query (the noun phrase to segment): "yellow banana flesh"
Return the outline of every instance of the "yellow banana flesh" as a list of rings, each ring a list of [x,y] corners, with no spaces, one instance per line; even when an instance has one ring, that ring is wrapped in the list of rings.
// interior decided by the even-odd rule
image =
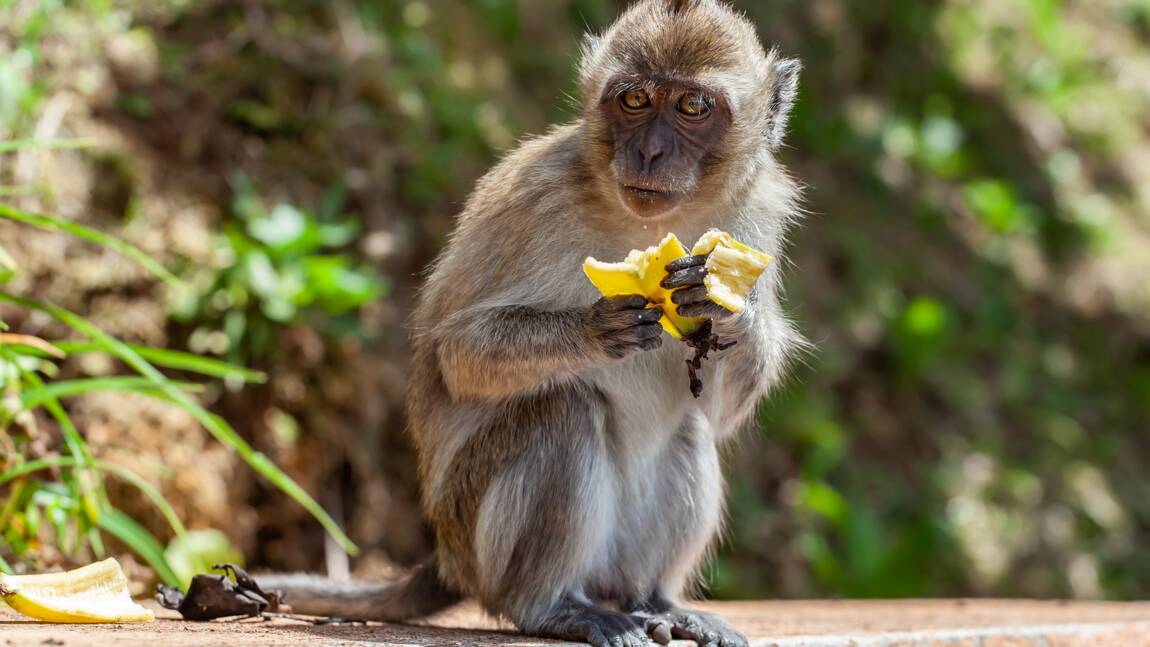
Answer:
[[[667,274],[665,267],[670,261],[690,255],[673,233],[667,235],[659,244],[644,250],[632,250],[622,262],[608,263],[588,257],[582,266],[590,282],[605,296],[641,294],[662,311],[661,325],[672,337],[679,339],[699,328],[705,319],[679,316],[671,299],[671,291],[661,287],[660,283]],[[708,274],[704,280],[710,299],[735,313],[746,308],[746,297],[758,277],[765,269],[772,257],[735,240],[729,233],[711,229],[703,235],[690,251],[694,255],[710,255],[707,262]]]
[[[704,234],[691,250],[692,255],[708,255],[706,266],[708,271],[704,281],[710,299],[730,311],[735,313],[742,312],[746,306],[746,298],[758,278],[764,271],[772,259],[769,255],[754,249],[736,240],[728,233],[716,230],[711,230]]]
[[[658,285],[666,275],[665,267],[670,261],[687,255],[685,249],[674,234],[668,234],[659,244],[644,250],[632,250],[621,263],[606,263],[588,257],[583,266],[585,274],[604,296],[636,294],[645,296],[655,307],[659,307],[663,313],[660,322],[666,332],[678,339],[699,326],[701,320],[679,316],[675,310],[675,305],[670,301],[671,292]]]
[[[145,622],[154,620],[154,613],[133,601],[129,592],[127,579],[115,558],[110,558],[67,572],[13,576],[0,574],[0,598],[20,614],[51,623],[112,623]]]

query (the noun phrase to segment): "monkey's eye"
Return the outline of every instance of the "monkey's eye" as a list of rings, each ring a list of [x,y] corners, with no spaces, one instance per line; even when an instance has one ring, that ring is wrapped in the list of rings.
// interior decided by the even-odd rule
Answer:
[[[649,95],[643,89],[635,89],[626,91],[622,94],[620,100],[626,108],[633,110],[639,110],[647,107],[651,103]]]
[[[702,94],[698,92],[686,92],[679,100],[677,104],[677,109],[683,114],[689,117],[698,119],[704,117],[710,110],[709,100]]]

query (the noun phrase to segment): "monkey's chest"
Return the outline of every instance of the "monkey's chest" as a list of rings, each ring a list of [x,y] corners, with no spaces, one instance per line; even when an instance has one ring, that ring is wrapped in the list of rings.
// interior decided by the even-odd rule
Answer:
[[[705,391],[701,398],[695,398],[691,395],[687,361],[693,353],[687,345],[665,336],[662,347],[654,351],[640,352],[600,370],[594,376],[597,386],[609,400],[612,410],[608,431],[615,441],[626,445],[643,444],[649,449],[652,442],[661,443],[672,437],[692,413],[701,413],[703,419],[712,419],[720,413],[712,410],[718,401]],[[707,362],[700,373],[704,383],[714,383],[721,367],[712,362]]]

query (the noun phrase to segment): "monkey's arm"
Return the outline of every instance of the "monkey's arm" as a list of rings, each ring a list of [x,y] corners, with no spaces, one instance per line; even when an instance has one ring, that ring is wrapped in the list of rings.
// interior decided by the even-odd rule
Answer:
[[[442,321],[432,332],[444,381],[450,393],[457,399],[500,399],[528,392],[546,384],[569,379],[582,371],[625,356],[637,350],[657,348],[661,342],[660,311],[646,308],[647,302],[642,296],[603,297],[590,307],[553,310],[521,305],[507,306],[474,306],[460,311]]]
[[[734,346],[722,352],[715,360],[724,370],[723,387],[717,391],[722,413],[717,434],[721,438],[738,430],[753,414],[758,403],[779,380],[789,361],[794,349],[802,345],[802,339],[782,315],[773,288],[776,271],[770,270],[747,297],[747,307],[740,313],[733,313],[710,300],[702,280],[706,277],[705,256],[692,256],[673,261],[666,268],[669,273],[661,285],[674,290],[672,299],[681,315],[711,318],[714,332],[722,343],[736,342]]]
[[[716,360],[723,368],[723,388],[715,394],[721,401],[722,414],[717,435],[722,438],[737,431],[753,416],[760,401],[781,378],[791,359],[794,350],[802,344],[801,338],[788,321],[780,315],[777,306],[770,305],[761,295],[741,313],[715,321],[713,330],[722,341],[738,341],[736,345],[719,354]]]

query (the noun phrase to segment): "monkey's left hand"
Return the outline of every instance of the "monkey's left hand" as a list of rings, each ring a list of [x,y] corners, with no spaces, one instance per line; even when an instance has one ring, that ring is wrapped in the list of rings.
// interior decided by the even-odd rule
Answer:
[[[714,320],[721,320],[734,316],[733,312],[716,303],[709,298],[704,282],[707,272],[706,264],[707,255],[696,255],[679,258],[667,264],[665,268],[668,274],[660,283],[663,288],[673,290],[670,300],[677,305],[677,313],[682,316],[708,318]]]

